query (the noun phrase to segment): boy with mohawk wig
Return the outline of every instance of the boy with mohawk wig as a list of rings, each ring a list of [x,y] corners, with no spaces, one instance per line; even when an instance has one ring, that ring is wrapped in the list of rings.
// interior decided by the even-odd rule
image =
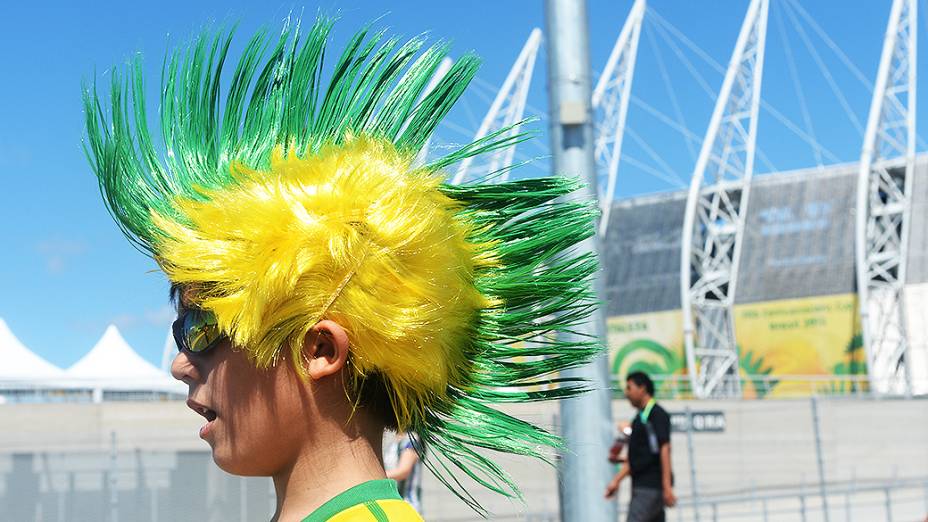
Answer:
[[[548,459],[545,448],[559,448],[558,437],[494,408],[498,404],[566,398],[583,392],[583,384],[556,376],[562,370],[583,364],[602,351],[598,342],[564,338],[595,306],[589,280],[598,267],[594,254],[573,252],[573,246],[594,233],[595,204],[567,199],[580,183],[560,176],[492,184],[447,185],[443,169],[466,158],[516,145],[528,136],[505,128],[419,167],[414,159],[475,74],[479,59],[468,53],[426,94],[424,89],[448,50],[444,43],[425,48],[421,37],[405,41],[363,28],[351,38],[324,84],[323,55],[333,22],[321,17],[306,31],[286,25],[277,39],[259,33],[248,42],[225,89],[221,89],[232,34],[206,32],[166,58],[161,88],[160,123],[164,151],[157,151],[148,129],[141,64],[135,60],[124,74],[113,72],[108,110],[94,87],[85,89],[86,149],[110,213],[130,241],[156,261],[171,282],[179,310],[173,333],[179,349],[171,373],[190,387],[188,405],[207,419],[199,434],[210,444],[216,465],[235,475],[272,476],[277,494],[276,521],[422,520],[385,478],[380,450],[384,429],[415,432],[430,453],[423,463],[474,510],[486,514],[458,480],[465,475],[503,496],[520,497],[519,489],[480,448]]]

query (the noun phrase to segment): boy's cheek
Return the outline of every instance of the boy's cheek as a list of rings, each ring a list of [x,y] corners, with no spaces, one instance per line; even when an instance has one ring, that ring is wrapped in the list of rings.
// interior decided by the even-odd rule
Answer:
[[[253,409],[247,408],[232,413],[233,417],[226,422],[217,423],[215,435],[209,442],[213,453],[213,459],[220,468],[231,474],[250,476],[269,476],[286,463],[288,456],[294,454],[293,441],[295,433],[287,428],[266,404],[264,408],[258,407]]]

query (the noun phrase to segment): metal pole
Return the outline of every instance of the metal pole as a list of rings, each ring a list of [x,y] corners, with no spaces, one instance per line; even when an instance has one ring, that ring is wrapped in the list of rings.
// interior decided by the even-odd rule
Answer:
[[[757,502],[758,498],[756,481],[752,479],[750,482],[750,492],[752,509],[753,511],[754,502]],[[767,509],[766,502],[764,498],[760,498],[761,509],[764,522],[767,522]]]
[[[851,496],[850,492],[845,492],[845,504],[846,522],[852,522],[851,507]]]
[[[246,481],[245,477],[240,477],[239,483],[239,487],[240,507],[239,505],[240,518],[242,522],[247,522],[248,518],[247,513],[247,488]]]
[[[111,431],[110,444],[110,466],[108,479],[109,497],[109,522],[118,522],[118,512],[117,469],[118,469],[116,435],[115,431]]]
[[[924,496],[926,512],[928,512],[928,482],[927,480],[924,484]]]
[[[136,518],[140,519],[143,505],[145,501],[146,493],[149,489],[149,484],[148,484],[145,476],[141,448],[136,448],[134,452],[134,457],[136,468],[136,487],[135,496],[136,496],[134,509]]]
[[[151,522],[159,522],[158,503],[158,492],[156,487],[152,487],[150,490],[150,510]]]
[[[694,449],[693,436],[692,432],[693,424],[692,412],[688,404],[685,409],[687,421],[687,428],[686,433],[690,472],[691,488],[694,522],[700,522],[699,505],[700,498],[697,483],[695,458]]]
[[[850,500],[851,496],[856,494],[856,489],[857,485],[856,480],[856,466],[852,467],[851,474],[852,472],[851,486],[851,490],[847,500],[847,522],[851,522],[852,513],[851,508],[851,502]]]
[[[892,512],[891,495],[890,488],[888,487],[884,489],[885,494],[886,522],[892,522]]]
[[[56,507],[56,519],[60,522],[65,520],[63,486],[59,487],[61,484],[56,484],[55,475],[52,471],[49,461],[49,454],[43,451],[40,455],[42,465],[42,469],[41,473],[46,477],[49,491],[55,493]]]
[[[73,513],[74,501],[75,480],[73,471],[68,471],[68,490],[67,507],[67,511],[66,511],[69,516]]]
[[[818,398],[814,395],[811,399],[811,408],[814,432],[820,492],[824,517],[825,522],[829,522],[830,520],[827,497],[827,486],[825,476],[825,469],[822,449],[820,427],[820,420],[818,412]]]
[[[63,487],[58,489],[57,494],[57,522],[63,522],[67,519],[65,509],[66,511],[66,493]]]
[[[800,513],[802,522],[807,522],[805,496],[805,476],[803,473],[800,478],[800,495],[799,499],[800,503]]]
[[[585,0],[546,0],[548,46],[549,106],[553,167],[554,173],[579,177],[586,182],[586,187],[575,196],[588,201],[595,201],[597,184],[595,166],[591,98],[591,73]],[[611,478],[613,470],[606,457],[612,432],[611,395],[607,358],[604,354],[589,365],[563,373],[568,376],[586,379],[595,390],[582,396],[563,401],[561,405],[562,434],[567,448],[560,459],[559,478],[560,509],[564,522],[613,522],[617,519],[616,504],[602,499],[602,490]],[[577,335],[606,340],[605,316],[599,309],[585,324],[579,325]],[[598,237],[594,235],[579,245],[579,251],[599,252]],[[594,280],[594,289],[601,302],[605,301],[601,271]]]

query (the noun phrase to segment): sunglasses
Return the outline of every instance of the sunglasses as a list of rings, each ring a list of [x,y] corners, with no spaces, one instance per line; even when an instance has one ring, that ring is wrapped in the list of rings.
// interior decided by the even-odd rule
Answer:
[[[215,315],[210,311],[194,308],[188,308],[183,311],[172,324],[172,332],[178,351],[185,351],[193,353],[204,353],[219,344],[226,337],[221,334]]]

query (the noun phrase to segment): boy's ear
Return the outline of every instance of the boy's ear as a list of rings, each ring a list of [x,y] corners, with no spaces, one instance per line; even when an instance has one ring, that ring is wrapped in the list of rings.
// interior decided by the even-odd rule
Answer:
[[[336,322],[329,320],[322,320],[309,330],[304,339],[304,362],[307,373],[314,380],[318,380],[327,376],[339,373],[347,363],[349,346],[348,333]]]

